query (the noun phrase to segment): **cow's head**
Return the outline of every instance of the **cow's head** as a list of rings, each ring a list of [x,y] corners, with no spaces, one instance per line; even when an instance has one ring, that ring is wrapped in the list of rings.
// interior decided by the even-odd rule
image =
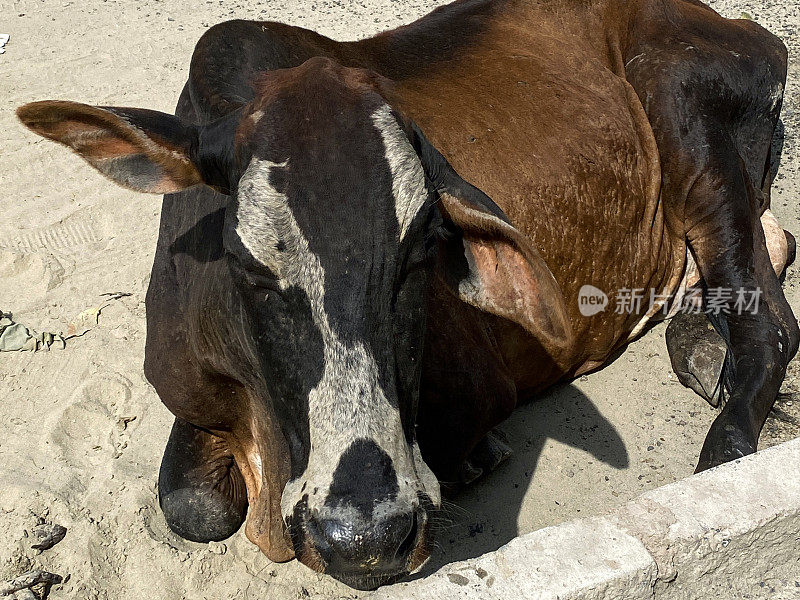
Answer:
[[[264,390],[250,401],[261,403],[284,438],[280,443],[264,443],[268,431],[250,428],[251,440],[238,440],[236,445],[254,450],[236,455],[247,478],[251,520],[262,524],[247,533],[272,557],[288,557],[277,546],[287,537],[298,559],[355,587],[368,588],[390,581],[422,564],[431,551],[430,515],[440,504],[438,482],[421,457],[415,430],[429,278],[434,269],[455,295],[481,309],[511,319],[547,343],[556,344],[570,335],[559,288],[544,262],[487,196],[460,178],[415,125],[390,105],[377,75],[314,58],[298,68],[261,74],[254,86],[255,100],[208,126],[189,125],[170,115],[138,109],[93,107],[69,102],[37,102],[20,108],[20,119],[35,132],[71,147],[107,177],[134,190],[166,194],[204,183],[230,196],[223,235],[226,260]],[[287,447],[289,459],[264,456],[265,448]],[[286,462],[290,466],[283,479],[273,471]],[[289,536],[258,533],[285,529]],[[280,506],[280,515],[269,514],[269,507]]]

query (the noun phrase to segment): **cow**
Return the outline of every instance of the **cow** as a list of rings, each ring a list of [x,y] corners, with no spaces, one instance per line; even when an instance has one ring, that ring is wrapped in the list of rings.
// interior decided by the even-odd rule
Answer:
[[[800,338],[796,320],[782,292],[779,275],[791,258],[790,239],[770,216],[771,142],[780,111],[788,57],[782,42],[751,20],[727,20],[696,0],[545,0],[458,0],[405,27],[345,43],[281,23],[237,20],[213,26],[197,43],[175,116],[137,108],[99,107],[64,101],[37,101],[18,108],[19,119],[34,132],[71,148],[109,179],[134,190],[164,195],[160,230],[147,298],[146,376],[175,418],[158,476],[159,499],[168,525],[179,535],[194,541],[222,540],[240,529],[273,561],[296,559],[355,588],[370,589],[394,581],[421,566],[431,552],[442,488],[472,481],[507,457],[510,449],[492,431],[519,404],[553,385],[599,368],[651,323],[670,312],[674,368],[711,401],[725,400],[699,454],[698,471],[752,453]],[[655,301],[620,310],[580,304],[581,290],[653,290]],[[690,295],[706,309],[698,315],[685,312]],[[700,341],[717,350],[694,361]]]

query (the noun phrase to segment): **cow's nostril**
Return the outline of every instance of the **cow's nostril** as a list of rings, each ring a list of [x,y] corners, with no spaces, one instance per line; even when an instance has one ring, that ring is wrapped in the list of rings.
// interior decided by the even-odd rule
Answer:
[[[338,524],[335,520],[319,520],[312,516],[306,521],[306,529],[315,549],[326,564],[330,564],[334,555],[334,551],[332,545],[333,541],[339,537],[335,530]]]

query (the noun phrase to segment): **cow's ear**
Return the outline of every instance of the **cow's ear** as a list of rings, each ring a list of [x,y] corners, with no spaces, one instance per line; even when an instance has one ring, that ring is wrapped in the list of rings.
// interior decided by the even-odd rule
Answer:
[[[184,123],[177,117],[156,111],[132,108],[98,107],[67,101],[42,101],[26,104],[16,111],[23,124],[39,135],[68,146],[108,178],[123,186],[140,192],[159,193],[173,193],[204,182],[197,160],[199,132],[198,128]]]
[[[441,243],[436,272],[458,297],[479,309],[508,319],[520,325],[549,349],[564,349],[572,342],[572,330],[562,292],[554,276],[541,256],[526,237],[511,224],[507,216],[485,193],[460,177],[449,163],[425,138],[421,131],[414,125],[415,144],[427,175],[438,195],[438,207],[448,234]]]

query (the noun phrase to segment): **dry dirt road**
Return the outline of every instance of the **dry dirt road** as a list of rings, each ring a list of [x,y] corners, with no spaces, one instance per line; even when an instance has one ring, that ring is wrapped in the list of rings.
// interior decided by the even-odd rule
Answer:
[[[0,189],[4,190],[0,226],[0,308],[36,330],[64,331],[84,310],[99,306],[112,291],[130,294],[107,304],[93,329],[58,352],[0,354],[0,582],[35,566],[70,578],[51,593],[51,598],[152,600],[252,598],[354,598],[357,593],[294,562],[283,565],[272,564],[239,533],[223,544],[205,545],[183,542],[168,531],[158,508],[154,482],[172,418],[143,378],[144,297],[157,231],[160,198],[127,192],[107,182],[64,149],[34,136],[17,124],[13,111],[22,102],[59,97],[95,104],[139,106],[171,112],[184,81],[193,44],[208,26],[231,18],[273,19],[316,29],[338,39],[353,39],[413,20],[441,2],[430,0],[253,0],[246,2],[211,0],[0,0],[0,32],[12,36],[0,58]],[[459,497],[447,512],[452,524],[440,537],[440,546],[425,572],[449,562],[495,549],[516,535],[572,518],[601,513],[650,488],[690,475],[714,410],[675,382],[659,325],[606,369],[550,392],[539,401],[518,411],[503,427],[517,453],[501,470]],[[712,5],[728,17],[747,13],[784,39],[790,50],[791,65],[783,116],[782,163],[773,194],[773,209],[786,228],[800,235],[798,208],[800,136],[799,40],[800,10],[795,2],[715,0]],[[68,527],[66,538],[53,548],[38,555],[24,535],[41,519]],[[762,446],[796,435],[796,429],[774,420],[768,424]],[[792,267],[786,281],[787,297],[800,315],[798,271]],[[784,390],[795,391],[797,368],[793,365]],[[790,399],[782,408],[798,415]]]

